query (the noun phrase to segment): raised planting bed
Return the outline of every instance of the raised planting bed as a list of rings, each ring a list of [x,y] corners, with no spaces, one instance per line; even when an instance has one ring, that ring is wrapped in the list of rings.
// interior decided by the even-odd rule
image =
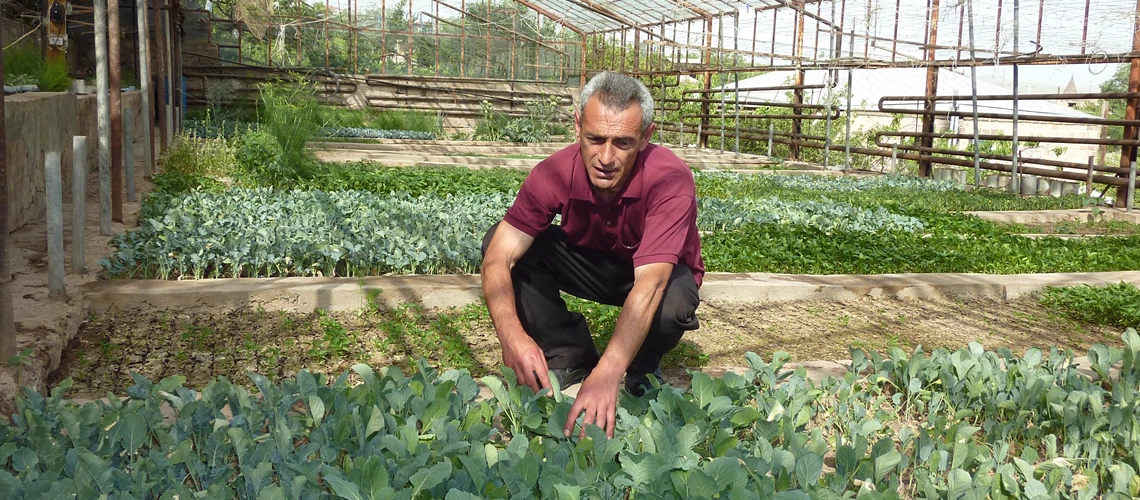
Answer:
[[[479,402],[480,384],[465,371],[440,371],[418,362],[413,373],[358,364],[332,378],[303,371],[277,382],[251,373],[245,381],[220,378],[203,387],[176,375],[156,382],[139,375],[119,398],[79,406],[65,399],[71,381],[64,381],[46,397],[28,391],[10,425],[0,424],[0,488],[6,497],[131,495],[140,498],[168,495],[255,498],[338,496],[352,498],[584,498],[1024,498],[1127,498],[1140,495],[1139,433],[1140,337],[1131,329],[1123,335],[1123,349],[1098,344],[1089,349],[1092,377],[1079,372],[1070,353],[1030,349],[1020,356],[1005,348],[989,352],[976,342],[961,350],[908,351],[892,347],[885,356],[852,349],[849,373],[815,382],[785,369],[786,354],[746,355],[747,371],[715,377],[694,372],[690,390],[661,387],[640,398],[620,397],[613,440],[591,424],[563,438],[562,427],[572,404],[558,391],[537,395],[515,384],[513,373],[480,378],[494,397]]]
[[[327,168],[289,191],[260,188],[214,188],[184,191],[195,183],[157,183],[180,186],[151,195],[140,212],[140,227],[115,240],[115,253],[102,264],[110,276],[118,278],[165,278],[308,276],[360,276],[393,273],[468,273],[478,271],[482,233],[503,215],[526,174],[505,169],[470,170],[459,168],[402,169],[365,164]],[[700,172],[697,177],[699,201],[698,227],[704,232],[703,253],[709,271],[813,274],[935,272],[1023,273],[1140,270],[1140,235],[1132,234],[1092,241],[1019,238],[1019,230],[958,213],[969,210],[1027,210],[1071,208],[1082,204],[1080,197],[1023,198],[996,191],[964,190],[955,184],[902,177],[777,177]]]

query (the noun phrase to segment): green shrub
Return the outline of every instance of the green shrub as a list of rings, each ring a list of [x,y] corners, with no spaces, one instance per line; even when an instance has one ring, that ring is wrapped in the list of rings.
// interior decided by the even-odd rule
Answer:
[[[552,96],[544,100],[529,101],[525,103],[528,110],[528,116],[523,118],[512,118],[494,109],[492,102],[484,100],[481,104],[481,117],[477,120],[474,134],[475,140],[498,141],[507,141],[521,143],[536,143],[549,141],[552,136],[565,136],[570,130],[561,120],[560,98]]]
[[[1044,305],[1055,309],[1075,319],[1090,323],[1125,328],[1140,328],[1140,288],[1130,283],[1122,282],[1104,287],[1086,285],[1067,287],[1049,287],[1043,293],[1039,301]]]
[[[153,181],[156,191],[173,195],[183,194],[195,190],[204,190],[212,192],[221,192],[225,187],[225,185],[211,177],[198,174],[194,174],[172,173],[164,172],[154,176]]]
[[[254,129],[242,134],[235,141],[235,154],[240,173],[241,180],[246,184],[255,185],[261,184],[275,186],[287,183],[287,176],[283,174],[281,165],[283,154],[282,148],[276,138],[267,131]]]
[[[39,67],[36,76],[39,82],[39,90],[47,92],[61,92],[69,90],[71,80],[66,61],[59,60],[43,62]]]
[[[222,138],[196,138],[185,134],[176,139],[172,147],[161,156],[159,162],[163,172],[169,174],[185,176],[200,176],[221,177],[233,175],[238,165],[233,147]]]
[[[3,50],[3,68],[6,82],[17,75],[36,75],[42,63],[38,49],[34,46],[30,45],[24,45],[19,47]]]
[[[26,45],[4,51],[3,60],[5,81],[13,80],[20,75],[30,76],[38,86],[40,91],[51,92],[65,91],[69,89],[71,81],[66,61],[46,61],[41,59],[39,51],[34,45]]]
[[[312,83],[299,79],[292,82],[267,83],[261,86],[261,104],[264,114],[264,130],[274,138],[281,149],[273,176],[275,180],[272,185],[283,186],[300,179],[308,178],[312,175],[316,161],[311,152],[306,149],[307,144],[323,124],[319,122],[320,108],[317,101],[315,88]]]

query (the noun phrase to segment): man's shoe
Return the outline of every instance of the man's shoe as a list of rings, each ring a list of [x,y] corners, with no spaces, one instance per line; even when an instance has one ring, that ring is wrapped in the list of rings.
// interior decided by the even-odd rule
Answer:
[[[571,385],[579,383],[583,381],[589,376],[593,369],[597,364],[597,360],[577,365],[572,367],[555,369],[551,370],[556,378],[560,388],[564,389]]]
[[[653,388],[653,384],[649,380],[649,374],[645,374],[635,375],[626,373],[625,382],[625,388],[630,394],[636,397],[640,397]],[[663,374],[659,364],[652,373],[659,384],[663,382]]]

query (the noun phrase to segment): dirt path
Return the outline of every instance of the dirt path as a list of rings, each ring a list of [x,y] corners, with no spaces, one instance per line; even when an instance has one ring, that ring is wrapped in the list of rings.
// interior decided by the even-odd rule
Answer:
[[[249,370],[276,377],[291,375],[302,369],[339,374],[358,361],[375,366],[400,365],[408,368],[421,356],[436,365],[467,368],[477,375],[497,372],[500,360],[497,342],[484,312],[474,306],[440,315],[412,309],[365,314],[307,315],[253,310],[222,314],[203,312],[163,312],[143,315],[115,313],[90,318],[64,354],[61,368],[49,383],[72,377],[77,383],[71,397],[104,397],[108,391],[124,395],[134,371],[156,380],[173,375],[186,375],[190,387],[200,388],[219,374],[244,384]],[[699,359],[708,371],[741,366],[744,352],[755,351],[768,360],[774,351],[788,351],[796,361],[849,358],[849,347],[880,351],[895,345],[909,352],[920,344],[928,351],[936,347],[959,348],[975,340],[992,350],[1004,345],[1019,353],[1030,347],[1072,349],[1081,355],[1092,343],[1117,343],[1119,332],[1108,328],[1085,325],[1055,315],[1028,299],[1008,303],[993,299],[938,300],[866,299],[842,302],[818,301],[754,305],[750,309],[704,302],[699,311],[703,328],[686,336],[691,359]],[[666,369],[667,379],[683,380],[685,367]]]

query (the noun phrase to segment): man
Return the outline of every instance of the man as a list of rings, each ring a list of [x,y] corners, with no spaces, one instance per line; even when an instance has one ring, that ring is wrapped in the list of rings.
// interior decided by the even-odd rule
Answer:
[[[704,271],[696,222],[695,186],[692,174],[684,162],[666,148],[648,143],[654,130],[652,97],[641,81],[608,71],[592,78],[583,89],[574,120],[579,144],[564,148],[534,167],[504,218],[487,232],[483,242],[482,287],[503,352],[503,362],[517,373],[520,381],[536,391],[551,386],[547,370],[552,370],[562,386],[583,382],[563,432],[569,436],[579,415],[585,413],[583,425],[596,424],[613,437],[618,391],[624,374],[627,391],[642,396],[649,386],[649,373],[661,379],[660,362],[663,355],[677,345],[683,333],[697,328],[698,290]],[[622,306],[611,340],[600,357],[582,315],[568,311],[559,291],[597,302]],[[551,226],[554,215],[561,215],[561,226]]]

